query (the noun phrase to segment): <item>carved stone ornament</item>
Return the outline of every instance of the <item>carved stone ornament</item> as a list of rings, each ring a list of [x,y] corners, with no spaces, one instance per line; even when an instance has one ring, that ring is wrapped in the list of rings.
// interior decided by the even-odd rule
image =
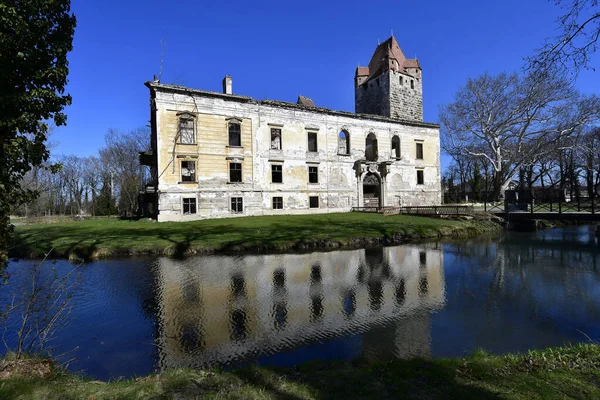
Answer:
[[[369,164],[368,167],[368,172],[375,173],[379,171],[379,168],[377,164]]]

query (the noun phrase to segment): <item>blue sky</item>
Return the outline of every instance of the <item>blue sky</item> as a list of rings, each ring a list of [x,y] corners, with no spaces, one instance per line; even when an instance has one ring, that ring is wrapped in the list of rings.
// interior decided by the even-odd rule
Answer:
[[[169,2],[152,0],[72,0],[72,9],[78,20],[71,54],[68,91],[73,97],[73,104],[67,109],[68,125],[56,129],[50,140],[57,144],[52,154],[93,155],[104,143],[104,136],[108,129],[130,130],[147,124],[149,117],[149,91],[142,83],[160,72],[161,40],[166,44],[161,82],[220,92],[223,75],[232,75],[234,93],[261,99],[271,99],[295,102],[299,93],[312,98],[317,105],[333,109],[354,111],[353,77],[357,64],[367,65],[378,42],[388,38],[392,29],[406,57],[418,57],[423,68],[424,116],[426,122],[438,122],[438,105],[450,102],[458,88],[467,78],[486,72],[495,73],[520,69],[523,59],[554,32],[560,9],[548,0],[514,0],[492,1],[473,0],[351,1],[207,1],[173,0]],[[600,93],[600,68],[598,72],[584,71],[576,82],[579,89],[588,93]],[[600,57],[595,55],[593,65],[600,67]]]

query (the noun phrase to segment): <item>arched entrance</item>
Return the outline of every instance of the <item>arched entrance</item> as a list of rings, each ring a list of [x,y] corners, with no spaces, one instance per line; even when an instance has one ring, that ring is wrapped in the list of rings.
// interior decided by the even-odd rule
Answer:
[[[363,180],[363,191],[364,207],[380,207],[381,191],[381,183],[379,177],[375,174],[371,173],[367,173]]]

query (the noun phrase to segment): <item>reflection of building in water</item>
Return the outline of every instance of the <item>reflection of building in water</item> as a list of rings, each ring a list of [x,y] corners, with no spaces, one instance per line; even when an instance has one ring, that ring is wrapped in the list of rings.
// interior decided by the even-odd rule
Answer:
[[[325,340],[350,334],[367,332],[363,338],[363,351],[366,357],[385,358],[383,338],[389,338],[388,351],[399,357],[429,354],[429,311],[444,306],[444,287],[442,251],[432,247],[408,246],[323,253],[234,257],[214,256],[199,257],[182,261],[165,258],[157,260],[161,284],[159,346],[161,350],[161,366],[201,365],[239,361],[260,353],[272,353],[316,340]],[[376,338],[378,330],[384,334]]]

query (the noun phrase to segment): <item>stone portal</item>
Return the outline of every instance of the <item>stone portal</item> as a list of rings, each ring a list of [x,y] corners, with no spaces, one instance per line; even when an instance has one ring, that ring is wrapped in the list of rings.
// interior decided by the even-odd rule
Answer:
[[[369,173],[364,176],[363,182],[363,189],[364,207],[380,207],[381,191],[381,183],[378,176],[373,173]]]

